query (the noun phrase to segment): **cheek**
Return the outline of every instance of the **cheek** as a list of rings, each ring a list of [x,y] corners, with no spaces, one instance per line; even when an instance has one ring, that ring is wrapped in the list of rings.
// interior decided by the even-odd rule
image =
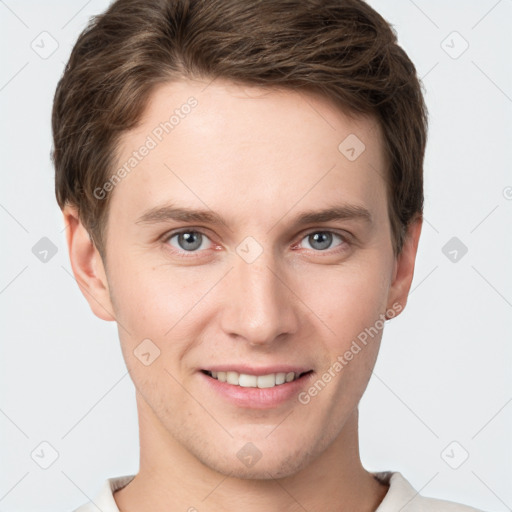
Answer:
[[[201,338],[200,334],[208,321],[207,303],[212,297],[208,293],[223,275],[222,271],[214,269],[206,273],[190,267],[178,267],[165,264],[150,265],[143,261],[138,262],[133,257],[120,262],[113,270],[109,279],[112,293],[115,297],[115,313],[123,354],[127,367],[136,373],[136,378],[157,378],[157,375],[166,379],[171,378],[164,371],[179,372],[180,363],[189,351],[193,349]],[[142,353],[149,352],[152,359],[154,352],[159,356],[150,364],[151,372],[138,357]]]
[[[123,356],[127,367],[138,390],[149,403],[154,403],[159,394],[155,392],[163,382],[171,389],[174,383],[173,376],[178,377],[179,364],[189,345],[187,337],[183,335],[189,325],[190,312],[194,304],[199,298],[195,284],[188,280],[188,284],[169,268],[164,271],[162,266],[158,267],[142,265],[137,267],[135,262],[126,261],[115,269],[112,275],[112,291],[115,296],[116,311],[115,312]]]
[[[386,277],[386,267],[375,262],[374,265],[366,265],[359,267],[341,267],[335,272],[329,271],[330,277],[322,291],[311,288],[307,296],[311,307],[331,330],[323,339],[326,356],[317,377],[327,383],[329,391],[322,397],[328,408],[333,407],[329,414],[342,420],[344,411],[349,410],[358,403],[367,385],[377,357],[384,328],[384,316],[386,309],[389,281]]]
[[[374,324],[379,315],[385,312],[389,287],[389,280],[384,262],[375,258],[370,262],[362,262],[334,267],[319,267],[309,272],[309,277],[307,281],[303,281],[299,294],[312,311],[333,331],[326,339],[331,339],[334,346],[338,344],[344,345],[366,328]]]
[[[137,261],[132,258],[119,263],[112,272],[109,281],[111,292],[114,297],[116,319],[126,325],[128,329],[147,336],[152,335],[161,338],[168,334],[170,330],[184,319],[192,308],[201,300],[209,286],[204,274],[200,275],[191,268],[179,268],[164,264],[153,265],[143,261]]]

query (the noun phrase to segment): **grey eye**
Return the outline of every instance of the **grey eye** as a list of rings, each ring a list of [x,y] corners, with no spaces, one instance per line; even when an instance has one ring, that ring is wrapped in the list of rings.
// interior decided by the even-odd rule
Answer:
[[[184,231],[186,232],[177,233],[173,235],[169,238],[169,242],[175,247],[182,250],[190,252],[191,251],[195,251],[202,246],[204,241],[202,233],[195,231]],[[173,239],[177,241],[178,246],[173,243]]]
[[[312,249],[320,251],[330,248],[333,241],[334,237],[338,237],[343,244],[343,238],[338,234],[327,231],[318,231],[309,234],[302,240],[307,240]]]

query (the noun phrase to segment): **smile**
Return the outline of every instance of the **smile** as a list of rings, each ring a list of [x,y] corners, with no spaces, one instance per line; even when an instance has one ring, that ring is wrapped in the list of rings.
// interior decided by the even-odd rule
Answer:
[[[222,372],[224,371],[212,372],[203,370],[203,373],[221,382],[224,382],[236,386],[250,388],[270,388],[294,381],[306,374],[310,373],[311,371],[301,373],[291,372],[284,373],[284,372],[265,374],[267,375],[251,375],[232,371]]]

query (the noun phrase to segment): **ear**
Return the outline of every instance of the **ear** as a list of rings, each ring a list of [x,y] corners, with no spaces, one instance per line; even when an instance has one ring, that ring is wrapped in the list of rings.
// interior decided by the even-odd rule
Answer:
[[[398,314],[405,308],[407,301],[409,292],[413,278],[417,251],[422,225],[422,217],[419,216],[409,224],[402,249],[399,255],[396,257],[393,278],[388,297],[388,309],[395,309],[392,305],[398,303],[401,307]]]
[[[82,293],[88,302],[94,314],[105,321],[115,321],[105,270],[102,259],[97,249],[79,218],[77,208],[67,205],[63,210],[64,220],[66,227],[66,237],[71,265],[76,281]]]

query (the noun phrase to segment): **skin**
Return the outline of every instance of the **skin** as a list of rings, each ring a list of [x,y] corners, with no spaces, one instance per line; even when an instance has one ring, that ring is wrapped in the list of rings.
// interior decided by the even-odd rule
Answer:
[[[349,117],[324,98],[308,93],[240,86],[219,79],[210,84],[190,80],[161,85],[153,92],[139,127],[123,135],[117,156],[120,167],[155,128],[192,95],[199,103],[111,192],[104,263],[71,205],[64,210],[71,263],[76,279],[93,312],[101,319],[117,321],[124,358],[135,385],[140,429],[140,471],[132,482],[114,495],[120,511],[219,511],[324,511],[375,511],[388,489],[361,465],[358,443],[358,406],[377,358],[382,329],[306,406],[294,398],[272,409],[239,408],[212,391],[199,370],[208,365],[229,363],[259,366],[283,363],[311,367],[314,383],[350,347],[353,340],[390,308],[404,308],[412,280],[422,219],[411,223],[401,254],[394,257],[385,186],[386,163],[380,126],[370,117]],[[165,203],[220,213],[226,224],[169,220],[151,224],[136,222],[146,210]],[[303,211],[316,210],[337,204],[357,205],[370,211],[371,222],[352,218],[296,226],[292,221]],[[351,133],[365,143],[365,151],[354,161],[349,161],[337,147]],[[236,247],[249,235],[257,241],[263,252],[250,264],[240,257]],[[151,339],[161,352],[147,367],[133,353],[143,339]],[[201,231],[203,244],[191,253],[174,233],[181,228]],[[236,454],[249,441],[263,454],[257,463],[247,468]],[[323,251],[311,235],[327,231],[334,234]]]

